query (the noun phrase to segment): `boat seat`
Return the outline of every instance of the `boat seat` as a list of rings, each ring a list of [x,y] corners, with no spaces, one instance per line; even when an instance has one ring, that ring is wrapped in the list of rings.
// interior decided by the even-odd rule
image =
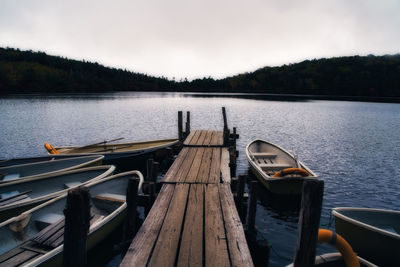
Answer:
[[[0,174],[0,177],[2,181],[9,181],[17,179],[21,177],[19,173],[12,173],[8,174]]]
[[[117,202],[124,203],[126,199],[126,196],[124,195],[109,193],[104,193],[97,195],[92,199],[94,199],[102,201],[111,202]]]
[[[255,153],[250,153],[255,157],[263,157],[274,158],[278,155],[277,154],[265,152],[259,152]]]
[[[35,220],[36,225],[39,229],[43,229],[52,224],[64,218],[64,215],[53,213],[49,213],[45,214]]]
[[[266,169],[280,170],[282,169],[291,168],[294,166],[287,164],[258,164],[263,170]]]
[[[24,200],[30,199],[28,193],[32,192],[32,190],[28,190],[20,193],[18,191],[14,191],[9,193],[10,194],[6,193],[1,194],[0,205],[1,206],[3,206],[11,204],[19,201]]]
[[[82,184],[81,182],[77,181],[78,182],[73,182],[65,183],[64,186],[66,188],[70,188],[78,186]]]

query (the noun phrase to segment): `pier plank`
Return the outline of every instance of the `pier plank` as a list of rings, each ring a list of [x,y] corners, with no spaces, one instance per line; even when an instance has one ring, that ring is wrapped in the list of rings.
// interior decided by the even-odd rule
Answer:
[[[226,238],[218,192],[218,186],[215,184],[208,184],[206,188],[205,201],[205,260],[206,266],[230,266]]]
[[[194,183],[197,182],[197,179],[201,164],[202,164],[202,160],[204,152],[205,152],[205,148],[198,148],[192,164],[184,182],[190,183]]]
[[[198,146],[202,146],[204,142],[205,138],[207,134],[207,131],[205,130],[201,130],[201,132],[198,140],[196,144]]]
[[[184,226],[178,259],[177,266],[182,267],[190,266],[194,267],[198,266],[201,267],[203,259],[203,207],[204,191],[205,185],[199,184],[194,184],[190,186],[190,190],[188,203]]]
[[[189,148],[184,147],[181,151],[170,168],[165,175],[162,180],[162,182],[172,182],[175,178],[176,175],[180,169],[181,166],[186,157],[187,153],[189,152]]]
[[[193,137],[195,133],[195,131],[191,131],[189,135],[187,137],[184,142],[184,145],[189,145],[189,144]]]
[[[217,145],[222,146],[223,146],[224,143],[223,138],[224,140],[223,136],[223,132],[217,132],[217,137],[218,135],[217,140]]]
[[[245,235],[241,221],[239,216],[237,212],[233,196],[229,184],[219,184],[219,192],[221,203],[222,210],[225,226],[229,252],[232,266],[246,266],[250,267],[254,265],[253,264],[251,256],[246,240]]]
[[[39,253],[27,250],[26,250],[21,253],[20,253],[13,257],[8,259],[8,260],[1,263],[2,266],[17,266],[26,262],[30,260],[31,260],[41,254],[39,254]]]
[[[198,183],[208,183],[210,172],[211,166],[212,154],[213,148],[205,148],[205,152],[204,152],[197,180]]]
[[[148,266],[174,266],[176,256],[180,237],[182,224],[186,206],[188,196],[189,186],[188,184],[177,184],[175,190],[171,203],[166,216],[155,247],[151,258]]]
[[[156,200],[146,219],[136,235],[129,248],[120,266],[146,266],[153,248],[156,241],[163,222],[172,198],[174,192],[175,186],[174,184],[164,184],[156,199]]]
[[[212,155],[212,159],[209,177],[208,183],[219,183],[220,181],[220,175],[221,153],[221,148],[213,148]]]
[[[198,150],[198,148],[191,148],[188,153],[181,166],[179,170],[179,171],[175,177],[174,182],[184,182],[186,179],[194,160]]]
[[[213,131],[210,143],[211,146],[216,146],[218,143],[218,135],[219,137],[218,131]]]
[[[209,146],[211,141],[213,131],[209,130],[207,130],[206,136],[203,143],[204,146]]]
[[[190,140],[189,145],[196,145],[201,133],[201,130],[195,130],[194,133],[194,135],[192,139]]]
[[[225,183],[231,183],[230,169],[229,165],[230,157],[228,148],[225,148],[225,147],[221,149],[221,172],[222,182]]]

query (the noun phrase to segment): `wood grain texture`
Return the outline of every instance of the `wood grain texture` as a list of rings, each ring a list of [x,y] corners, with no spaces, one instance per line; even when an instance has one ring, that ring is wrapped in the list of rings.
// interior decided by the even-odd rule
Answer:
[[[225,183],[231,183],[231,179],[229,163],[230,157],[228,148],[222,148],[221,151],[221,172],[222,182]]]
[[[189,145],[190,142],[195,134],[195,131],[191,131],[187,138],[185,139],[184,144],[185,145]]]
[[[175,178],[176,174],[179,172],[180,168],[188,153],[190,149],[188,148],[183,148],[179,154],[170,168],[165,175],[162,180],[162,182],[171,182],[176,179]]]
[[[173,180],[175,182],[184,182],[186,179],[190,169],[195,159],[196,153],[197,155],[198,148],[190,148],[178,172]]]
[[[196,181],[199,183],[208,183],[211,165],[212,153],[213,148],[205,148],[204,147],[205,151],[203,155],[201,164],[197,179]]]
[[[198,148],[195,156],[193,160],[192,164],[186,177],[182,182],[193,183],[197,182],[198,173],[199,173],[202,162],[204,151],[205,153],[205,148]]]
[[[212,151],[212,158],[210,171],[208,183],[219,183],[220,181],[220,173],[221,155],[221,148],[213,148]]]
[[[175,190],[173,197],[162,227],[155,247],[153,252],[148,266],[174,266],[176,256],[183,222],[184,214],[186,209],[186,205],[188,197],[189,185],[187,184],[177,184]]]
[[[209,146],[211,141],[213,131],[209,130],[206,131],[206,136],[203,143],[204,146]]]
[[[222,209],[225,226],[229,252],[232,266],[253,266],[253,264],[249,249],[248,248],[242,224],[238,214],[236,208],[232,193],[229,184],[219,184],[219,193],[221,201],[221,205]]]
[[[190,190],[188,203],[182,237],[178,259],[177,266],[183,266],[181,267],[192,266],[190,267],[202,266],[203,258],[203,219],[204,191],[205,185],[194,185],[196,184],[190,186]]]
[[[201,130],[201,132],[198,140],[196,144],[194,145],[202,146],[204,142],[205,138],[207,134],[207,131],[205,130]]]
[[[205,266],[230,266],[225,232],[221,209],[218,191],[218,186],[215,184],[209,184],[206,186],[205,199]]]
[[[194,131],[194,135],[193,137],[189,143],[189,145],[196,145],[201,133],[201,130],[196,130]]]
[[[174,184],[164,184],[155,202],[146,219],[136,235],[129,248],[120,266],[146,266],[161,228],[163,222],[172,198],[174,192],[175,186]]]

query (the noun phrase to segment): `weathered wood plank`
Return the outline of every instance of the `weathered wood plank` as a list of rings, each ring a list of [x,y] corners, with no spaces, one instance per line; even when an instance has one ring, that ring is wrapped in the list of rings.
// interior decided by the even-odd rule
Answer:
[[[12,249],[7,252],[6,252],[0,256],[0,264],[1,264],[5,261],[18,254],[23,252],[25,250],[19,247],[16,248]]]
[[[216,146],[218,144],[218,140],[219,134],[218,136],[218,131],[214,131],[213,130],[211,139],[210,144],[212,146]]]
[[[190,142],[195,134],[195,131],[191,131],[187,138],[185,139],[184,144],[185,145],[189,145]]]
[[[201,130],[201,132],[198,140],[196,144],[196,145],[201,146],[203,145],[205,138],[207,134],[207,131],[205,130]]]
[[[174,179],[175,181],[175,177],[181,166],[186,157],[187,153],[189,152],[189,148],[183,148],[179,154],[170,168],[165,175],[162,180],[162,182],[172,182]]]
[[[190,148],[190,149],[183,162],[177,174],[173,180],[172,178],[172,181],[177,182],[183,182],[185,181],[191,167],[195,158],[195,156],[198,150],[198,148]]]
[[[224,144],[224,139],[223,132],[217,132],[217,137],[218,135],[217,140],[217,144],[215,145],[218,145],[223,146]]]
[[[220,181],[220,173],[221,155],[221,148],[213,148],[211,165],[209,177],[208,183],[219,183]]]
[[[32,259],[33,258],[39,255],[37,252],[35,252],[28,250],[26,250],[21,253],[18,254],[13,257],[9,258],[8,260],[1,263],[2,266],[17,266]]]
[[[191,185],[190,190],[188,203],[184,226],[178,259],[177,266],[183,266],[181,267],[192,266],[190,267],[202,266],[203,244],[203,207],[204,189],[205,185]]]
[[[196,145],[201,133],[201,130],[196,130],[194,131],[194,135],[193,137],[189,143],[189,145]]]
[[[60,229],[64,228],[65,223],[65,219],[63,218],[61,219],[60,219],[56,222],[48,226],[43,229],[38,233],[35,236],[32,240],[38,243],[42,243],[55,233],[59,231]]]
[[[177,253],[178,245],[180,237],[184,214],[186,209],[186,205],[188,197],[189,185],[187,184],[177,184],[175,190],[171,203],[166,216],[155,247],[150,260],[149,266],[174,266],[175,260]]]
[[[174,192],[175,186],[174,184],[164,184],[155,202],[146,219],[136,235],[129,248],[120,266],[146,266],[148,260],[156,241],[163,222],[172,198]]]
[[[200,167],[199,173],[197,178],[197,182],[202,183],[208,183],[211,166],[212,153],[213,149],[211,148],[204,148],[205,150]]]
[[[185,180],[181,182],[185,182],[192,183],[196,182],[202,161],[203,155],[205,151],[205,148],[198,148],[192,164],[188,173]]]
[[[232,266],[253,266],[253,264],[250,252],[248,248],[242,224],[238,214],[236,208],[231,190],[229,184],[219,184],[219,193],[221,201],[221,205],[224,219],[229,252]]]
[[[222,182],[225,183],[231,183],[230,169],[229,164],[230,157],[228,148],[222,148],[221,151],[221,172]]]
[[[208,184],[206,188],[205,195],[205,266],[230,266],[225,232],[222,215],[220,202],[218,190],[218,185],[214,184]]]
[[[203,143],[204,146],[208,146],[210,144],[212,136],[213,131],[209,130],[207,130],[206,136]]]

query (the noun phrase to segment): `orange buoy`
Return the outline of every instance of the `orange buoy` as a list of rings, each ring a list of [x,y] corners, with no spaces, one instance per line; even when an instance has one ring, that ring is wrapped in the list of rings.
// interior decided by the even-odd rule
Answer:
[[[347,267],[360,267],[360,264],[357,256],[354,252],[352,248],[347,241],[340,236],[340,235],[333,232],[329,230],[323,229],[319,229],[318,234],[318,243],[328,243],[333,245],[341,254],[344,259],[345,262]]]
[[[49,153],[52,154],[59,154],[59,152],[50,144],[46,142],[45,144],[44,142],[44,146]]]
[[[305,169],[299,168],[286,168],[288,169],[284,169],[275,173],[272,177],[279,178],[277,177],[282,177],[286,175],[293,174],[297,174],[303,176],[309,176],[309,174]]]

